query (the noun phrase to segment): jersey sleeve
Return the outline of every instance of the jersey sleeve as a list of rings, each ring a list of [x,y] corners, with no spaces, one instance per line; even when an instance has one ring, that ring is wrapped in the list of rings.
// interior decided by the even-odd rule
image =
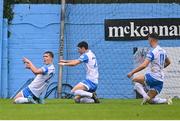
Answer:
[[[41,68],[43,72],[42,74],[47,74],[48,72],[48,67],[45,65],[41,67]]]
[[[147,52],[146,59],[147,59],[151,61],[155,60],[154,59],[154,54],[151,50],[148,54]]]
[[[81,55],[78,59],[80,61],[86,63],[88,63],[89,58],[88,57],[86,54]]]

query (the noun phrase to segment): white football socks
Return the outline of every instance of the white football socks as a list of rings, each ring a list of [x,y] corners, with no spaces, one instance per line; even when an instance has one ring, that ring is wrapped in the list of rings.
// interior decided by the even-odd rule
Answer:
[[[82,90],[76,90],[74,93],[75,96],[79,96],[77,95],[87,97],[92,97],[93,94],[89,92]]]
[[[135,88],[139,94],[140,94],[144,97],[142,98],[148,98],[149,97],[145,91],[142,84],[141,84],[137,82],[135,82]]]
[[[152,103],[157,104],[164,104],[168,103],[168,99],[165,99],[156,97],[152,99]]]
[[[88,97],[84,97],[80,99],[80,103],[88,103],[86,104],[90,103],[94,103],[94,99]]]

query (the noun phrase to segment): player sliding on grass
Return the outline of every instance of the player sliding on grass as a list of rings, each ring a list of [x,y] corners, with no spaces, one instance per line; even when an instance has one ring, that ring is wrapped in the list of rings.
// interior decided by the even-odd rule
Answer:
[[[40,99],[40,95],[43,93],[47,86],[50,79],[54,74],[55,73],[55,69],[53,63],[53,58],[54,56],[52,52],[48,51],[43,54],[44,64],[41,68],[38,68],[34,66],[32,62],[28,59],[27,58],[23,58],[23,62],[25,63],[27,69],[30,69],[36,76],[34,80],[29,85],[16,95],[14,99],[14,103],[18,104],[27,103],[32,103],[36,104],[39,103],[43,103],[43,101],[44,100]]]
[[[86,68],[86,79],[83,81],[77,84],[71,91],[75,96],[75,98],[74,98],[76,103],[99,103],[99,101],[97,97],[95,92],[97,88],[98,82],[98,75],[99,77],[97,62],[95,54],[90,50],[88,48],[88,43],[84,41],[82,41],[77,45],[78,49],[78,51],[80,54],[80,55],[79,59],[73,60],[60,60],[59,65],[62,66],[75,66],[79,64],[84,63]]]
[[[157,98],[156,95],[158,95],[161,91],[163,87],[164,76],[163,69],[167,67],[170,63],[170,62],[169,58],[168,58],[165,50],[161,48],[158,44],[158,36],[156,33],[152,33],[148,35],[148,39],[149,43],[152,48],[152,50],[148,53],[144,62],[139,66],[135,69],[130,72],[127,76],[130,78],[136,73],[142,70],[147,67],[148,69],[145,75],[139,75],[133,78],[132,81],[135,82],[135,88],[143,97],[143,102],[140,104],[146,104],[144,103],[148,102],[152,104],[157,104],[164,103],[171,104],[173,100],[169,99],[165,99]],[[149,86],[150,88],[148,92],[146,93],[143,87],[144,86]]]

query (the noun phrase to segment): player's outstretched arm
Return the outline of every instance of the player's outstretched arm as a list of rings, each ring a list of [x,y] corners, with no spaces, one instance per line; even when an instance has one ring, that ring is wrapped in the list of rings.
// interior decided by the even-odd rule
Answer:
[[[64,63],[68,63],[74,60],[60,60],[60,62]]]
[[[169,63],[171,63],[169,58],[168,57],[165,59],[165,63],[164,68],[165,68],[171,64]]]
[[[24,57],[23,60],[23,61],[25,64],[27,69],[29,69],[35,74],[42,74],[43,72],[44,71],[40,68],[38,68],[35,66],[33,64],[30,60]]]
[[[141,65],[140,65],[136,68],[130,72],[128,73],[127,77],[130,78],[134,75],[132,74],[134,74],[142,70],[147,67],[150,62],[150,60],[146,59],[145,60]]]
[[[61,66],[75,66],[81,63],[81,61],[79,60],[61,60],[58,64]]]

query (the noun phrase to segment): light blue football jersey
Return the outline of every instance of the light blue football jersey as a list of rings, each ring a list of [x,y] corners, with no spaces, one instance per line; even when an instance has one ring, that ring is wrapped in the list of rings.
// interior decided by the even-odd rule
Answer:
[[[98,66],[95,54],[90,50],[88,50],[88,51],[80,56],[78,60],[79,60],[85,64],[86,72],[86,79],[90,80],[91,81],[96,84],[98,84],[98,76],[99,78]]]
[[[167,57],[166,51],[163,49],[158,45],[152,50],[150,51],[149,52],[146,56],[146,58],[150,60],[150,64],[148,66],[146,74],[147,73],[148,73],[154,78],[160,81],[163,81],[164,79],[164,73],[163,71],[165,63],[165,60]]]

